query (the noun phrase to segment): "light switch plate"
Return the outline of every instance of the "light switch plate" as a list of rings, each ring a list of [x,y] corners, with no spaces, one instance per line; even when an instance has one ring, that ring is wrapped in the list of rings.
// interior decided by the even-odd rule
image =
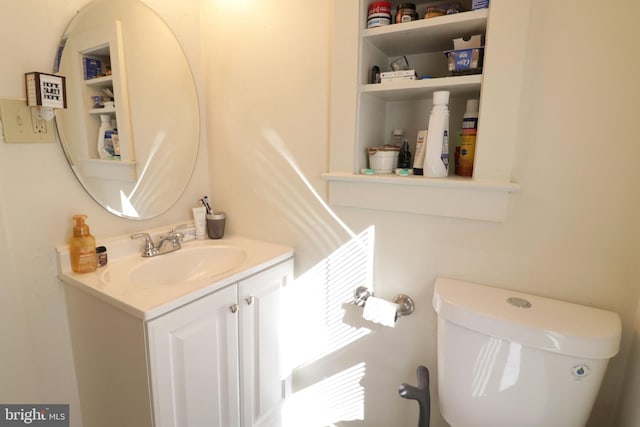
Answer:
[[[8,143],[31,143],[54,142],[56,141],[53,121],[48,121],[36,119],[32,116],[30,107],[27,106],[25,99],[5,98],[0,98],[0,117],[4,134],[4,141]]]

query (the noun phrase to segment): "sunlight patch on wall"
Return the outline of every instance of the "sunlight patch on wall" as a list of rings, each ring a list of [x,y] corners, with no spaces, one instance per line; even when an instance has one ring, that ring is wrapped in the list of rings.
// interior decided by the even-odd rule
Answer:
[[[282,352],[286,359],[285,365],[292,369],[332,353],[369,334],[371,330],[363,327],[357,328],[344,323],[343,319],[345,312],[341,305],[352,301],[355,289],[359,286],[372,287],[372,275],[374,228],[370,227],[339,248],[297,279],[295,283],[285,289],[285,305],[287,312],[283,328],[285,347]]]
[[[356,235],[349,227],[331,208],[311,184],[276,130],[271,128],[264,128],[261,133],[267,143],[284,161],[298,179],[297,183],[274,162],[271,154],[266,151],[253,152],[258,164],[269,174],[269,181],[276,184],[273,188],[267,187],[261,189],[263,195],[279,201],[278,206],[284,211],[288,222],[303,231],[309,245],[314,245],[325,253],[331,253],[283,289],[284,317],[281,332],[282,377],[286,378],[295,369],[344,348],[371,333],[370,329],[345,323],[346,310],[342,307],[353,302],[355,290],[362,285],[372,290],[373,274],[373,255],[375,235],[373,226]],[[291,395],[287,400],[282,412],[283,426],[292,427],[325,427],[337,422],[364,419],[364,388],[359,384],[365,373],[365,363],[362,362],[344,371],[337,373]],[[345,240],[338,231],[345,231],[349,240],[333,251],[336,245]],[[302,185],[306,191],[302,192],[293,184]],[[320,209],[309,202],[310,196]]]
[[[292,395],[287,401],[283,410],[283,427],[321,427],[330,426],[339,421],[364,420],[364,388],[359,384],[365,374],[365,363],[362,362],[321,381]]]

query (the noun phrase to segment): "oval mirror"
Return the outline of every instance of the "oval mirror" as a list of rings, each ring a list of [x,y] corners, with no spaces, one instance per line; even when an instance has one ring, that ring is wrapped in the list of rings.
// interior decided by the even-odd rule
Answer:
[[[147,219],[158,215],[170,208],[182,194],[191,176],[196,161],[199,139],[199,113],[197,95],[191,71],[180,45],[164,21],[151,9],[139,1],[125,0],[95,0],[79,11],[64,32],[55,72],[66,77],[67,109],[56,111],[56,125],[63,150],[74,173],[87,192],[108,211],[119,216],[134,219]]]

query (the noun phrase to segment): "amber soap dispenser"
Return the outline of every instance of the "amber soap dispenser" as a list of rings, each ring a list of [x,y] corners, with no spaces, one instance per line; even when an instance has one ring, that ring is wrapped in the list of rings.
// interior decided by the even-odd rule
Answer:
[[[73,232],[73,236],[70,241],[70,259],[72,270],[79,273],[91,272],[97,270],[97,262],[95,238],[91,234],[88,226],[85,222],[87,215],[79,214],[73,216],[74,223]]]

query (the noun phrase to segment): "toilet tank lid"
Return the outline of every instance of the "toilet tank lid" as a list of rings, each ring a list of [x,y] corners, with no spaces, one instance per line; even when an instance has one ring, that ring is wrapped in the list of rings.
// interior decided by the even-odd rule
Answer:
[[[613,312],[523,293],[467,282],[446,278],[437,278],[434,291],[433,304],[440,320],[446,320],[485,334],[509,341],[518,342],[526,346],[537,348],[569,355],[594,359],[606,359],[615,356],[619,349],[621,330],[620,316]]]

